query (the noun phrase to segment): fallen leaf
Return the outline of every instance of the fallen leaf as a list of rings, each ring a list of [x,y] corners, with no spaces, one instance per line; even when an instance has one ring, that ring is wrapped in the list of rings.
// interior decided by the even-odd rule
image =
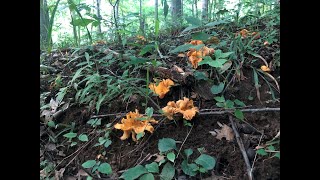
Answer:
[[[180,73],[184,73],[183,69],[179,67],[176,65],[174,65],[173,68],[174,70]]]
[[[89,176],[88,173],[87,173],[82,169],[80,169],[76,175],[77,176]]]
[[[179,53],[178,56],[179,57],[185,57],[187,56],[183,53]]]
[[[52,151],[56,150],[56,145],[52,143],[51,143],[47,145],[46,144],[46,148],[48,151]]]
[[[221,130],[218,130],[216,138],[220,140],[224,137],[225,137],[227,141],[232,141],[234,138],[234,134],[232,128],[231,128],[228,126],[224,124]]]
[[[159,162],[164,159],[165,156],[157,154],[154,156],[158,157],[153,161],[158,162]]]
[[[59,171],[55,171],[55,180],[58,180],[63,177],[63,174],[65,170],[65,168],[61,168]]]

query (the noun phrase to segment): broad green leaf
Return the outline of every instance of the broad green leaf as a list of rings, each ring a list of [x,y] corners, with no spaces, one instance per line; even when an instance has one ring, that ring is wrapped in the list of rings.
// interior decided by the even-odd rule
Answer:
[[[193,46],[192,44],[184,44],[182,45],[181,45],[177,47],[171,51],[169,52],[173,53],[182,52],[189,50],[189,48]]]
[[[267,150],[275,151],[275,147],[272,145],[271,145],[267,147],[269,149]]]
[[[94,19],[78,18],[80,19],[74,19],[72,24],[72,21],[71,24],[75,26],[79,26],[84,27],[91,23],[95,21]]]
[[[192,36],[192,39],[195,40],[199,40],[204,41],[208,40],[211,36],[203,32],[196,32],[198,33],[194,33]]]
[[[227,52],[225,53],[221,53],[219,58],[226,58],[232,54],[233,53],[235,52]]]
[[[217,60],[218,59],[221,57],[222,51],[219,49],[218,49],[214,51],[214,54]]]
[[[76,145],[77,143],[78,142],[73,142],[69,145],[72,147]]]
[[[102,165],[101,163],[98,169],[99,172],[103,173],[108,175],[112,173],[112,169],[110,165],[111,164],[106,163],[102,163]]]
[[[157,163],[155,162],[151,162],[153,163],[147,164],[145,166],[148,171],[148,172],[153,173],[159,173],[159,167]]]
[[[187,32],[187,31],[198,28],[200,26],[196,25],[191,25],[193,26],[190,26],[184,29],[181,33]]]
[[[213,98],[218,102],[220,102],[224,103],[225,101],[225,100],[224,96],[217,96]]]
[[[99,145],[105,144],[104,143],[108,140],[103,137],[99,137],[98,142],[99,140]]]
[[[225,84],[222,82],[220,83],[218,84],[220,85],[213,85],[211,88],[212,95],[213,94],[218,94],[222,92],[224,88]]]
[[[138,133],[136,136],[137,141],[138,140],[143,137],[145,133],[144,132],[140,132],[142,133]]]
[[[211,156],[205,154],[201,154],[195,161],[195,163],[199,164],[200,165],[207,170],[210,170],[214,168],[216,162],[215,158],[214,158]]]
[[[196,71],[194,73],[194,77],[198,80],[208,80],[208,77],[206,77],[204,72]]]
[[[107,148],[112,144],[112,141],[108,139],[107,139],[104,144],[104,147]]]
[[[278,153],[275,153],[275,157],[279,158],[280,160],[280,152],[276,152]]]
[[[237,110],[236,109],[234,113],[236,117],[237,118],[243,121],[244,120],[244,116],[242,111],[238,109]]]
[[[152,51],[154,47],[154,45],[147,45],[140,51],[139,56],[141,56],[149,52],[153,52]]]
[[[194,163],[188,164],[187,160],[185,160],[181,163],[181,167],[183,171],[186,175],[193,176],[195,176],[197,173],[197,171],[193,171],[199,167],[195,164]]]
[[[93,178],[91,176],[87,176],[86,180],[92,180]]]
[[[177,149],[176,146],[176,141],[174,139],[168,138],[163,138],[159,140],[158,144],[158,148],[160,152],[166,152],[173,149]]]
[[[197,26],[201,25],[201,20],[198,18],[190,16],[189,16],[185,18],[188,23],[193,25]]]
[[[191,48],[193,48],[198,51],[199,50],[206,45],[202,44],[198,44],[200,45],[192,45]]]
[[[142,165],[138,165],[134,167],[129,169],[123,173],[120,177],[121,178],[127,180],[132,180],[136,179],[140,176],[146,173],[148,173],[148,172],[145,167],[142,166]]]
[[[265,149],[261,148],[263,149],[259,149],[255,152],[258,154],[264,156],[268,154],[266,152]]]
[[[174,162],[174,161],[176,157],[174,153],[175,152],[171,152],[167,154],[167,157],[169,161]]]
[[[219,107],[223,108],[224,107],[224,103],[220,102],[218,102],[215,104]]]
[[[73,138],[77,136],[77,133],[70,132],[68,133],[63,135],[64,137],[72,139]]]
[[[101,119],[89,119],[91,120],[87,121],[87,124],[89,124],[93,126],[101,125]]]
[[[235,99],[234,102],[235,104],[241,107],[245,107],[246,105],[241,101],[237,99]]]
[[[90,60],[90,56],[86,51],[85,53],[85,57],[88,62]]]
[[[82,167],[87,168],[92,168],[96,163],[96,161],[94,160],[89,160],[85,162],[82,164]]]
[[[154,177],[152,173],[147,173],[149,174],[145,174],[140,177],[139,180],[154,180]]]
[[[160,175],[160,179],[163,180],[170,180],[174,177],[175,173],[175,169],[170,162],[167,162],[164,166]]]
[[[48,121],[47,125],[50,127],[54,128],[55,126],[55,125],[54,121],[50,120],[52,121]]]
[[[207,64],[213,67],[219,68],[223,67],[223,64],[228,61],[225,59],[220,59],[214,60],[210,57],[208,56],[203,57],[203,60],[198,63],[198,65]]]
[[[158,36],[159,34],[159,29],[160,23],[159,19],[156,19],[155,24],[155,35]]]
[[[206,173],[207,171],[205,168],[201,167],[200,166],[199,171],[202,173]]]
[[[193,154],[193,150],[189,148],[190,149],[186,149],[185,148],[184,153],[187,157],[188,159],[189,157],[189,156]]]
[[[145,111],[145,112],[148,117],[152,117],[154,109],[152,108],[154,107],[148,107]]]
[[[88,141],[88,136],[85,134],[80,134],[78,137],[79,140],[85,142],[83,141]]]
[[[226,108],[234,108],[234,102],[230,100],[227,100],[225,103]]]
[[[159,161],[159,166],[160,166],[167,161],[165,159],[161,159],[163,160]]]
[[[221,21],[217,21],[211,22],[205,25],[206,27],[211,26],[215,26],[220,24],[224,24],[227,22],[224,20],[219,20]]]

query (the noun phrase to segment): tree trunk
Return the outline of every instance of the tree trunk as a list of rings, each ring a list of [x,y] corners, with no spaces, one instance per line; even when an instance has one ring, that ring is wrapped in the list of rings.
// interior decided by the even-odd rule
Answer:
[[[203,23],[205,21],[207,21],[208,17],[208,0],[202,0],[202,19]]]
[[[181,0],[172,0],[172,4],[171,8],[172,12],[172,17],[174,22],[179,18],[182,16],[182,7]]]
[[[194,0],[195,8],[196,14],[196,18],[198,18],[198,9],[197,4],[198,0]]]
[[[48,45],[48,37],[49,19],[49,15],[47,5],[47,1],[45,0],[40,0],[40,41],[41,47],[47,47]]]
[[[140,27],[140,31],[144,37],[145,32],[144,34],[144,20],[142,12],[142,1],[144,0],[139,0],[139,15]]]
[[[192,3],[192,16],[194,17],[195,16],[194,9],[194,3]]]
[[[102,33],[101,35],[102,32],[101,27],[101,19],[100,8],[101,0],[96,0],[96,5],[97,17],[99,18],[98,31],[99,36],[101,37]]]

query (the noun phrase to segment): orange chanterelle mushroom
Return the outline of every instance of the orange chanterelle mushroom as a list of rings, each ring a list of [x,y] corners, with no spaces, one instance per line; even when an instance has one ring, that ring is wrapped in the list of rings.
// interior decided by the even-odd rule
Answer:
[[[150,132],[151,133],[153,133],[154,129],[152,125],[150,124],[154,124],[159,122],[154,119],[155,118],[145,117],[143,115],[139,114],[138,110],[136,108],[135,112],[131,112],[127,113],[126,118],[123,118],[120,123],[115,124],[114,126],[116,129],[120,129],[124,132],[120,139],[123,140],[127,139],[131,135],[133,140],[137,142],[136,135],[137,134],[144,132],[146,130]]]
[[[177,113],[181,113],[182,114],[184,119],[189,120],[190,120],[195,116],[196,112],[199,112],[199,109],[193,105],[193,100],[190,100],[187,98],[185,96],[183,100],[178,100],[177,102],[171,101],[168,102],[166,107],[162,108],[163,111],[165,116],[167,116],[167,118],[171,120],[173,119],[173,115]]]
[[[170,87],[174,85],[174,82],[170,79],[164,79],[157,85],[154,83],[150,83],[149,87],[154,93],[158,95],[161,100],[165,95],[166,94],[169,92]]]

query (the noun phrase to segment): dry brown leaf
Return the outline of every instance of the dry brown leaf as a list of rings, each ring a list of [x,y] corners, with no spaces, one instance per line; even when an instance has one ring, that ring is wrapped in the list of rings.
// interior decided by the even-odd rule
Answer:
[[[232,128],[231,128],[225,124],[224,124],[221,130],[218,130],[216,138],[220,140],[224,137],[225,137],[227,141],[232,141],[234,138],[234,134]]]
[[[157,154],[154,155],[157,157],[154,161],[157,162],[159,162],[164,159],[165,156]]]
[[[178,56],[179,57],[185,57],[187,56],[183,53],[179,53]]]
[[[184,73],[183,69],[179,67],[176,65],[174,65],[173,68],[174,70],[180,73]]]
[[[65,168],[61,168],[59,171],[55,171],[55,180],[58,180],[63,177],[63,174],[65,170]]]

